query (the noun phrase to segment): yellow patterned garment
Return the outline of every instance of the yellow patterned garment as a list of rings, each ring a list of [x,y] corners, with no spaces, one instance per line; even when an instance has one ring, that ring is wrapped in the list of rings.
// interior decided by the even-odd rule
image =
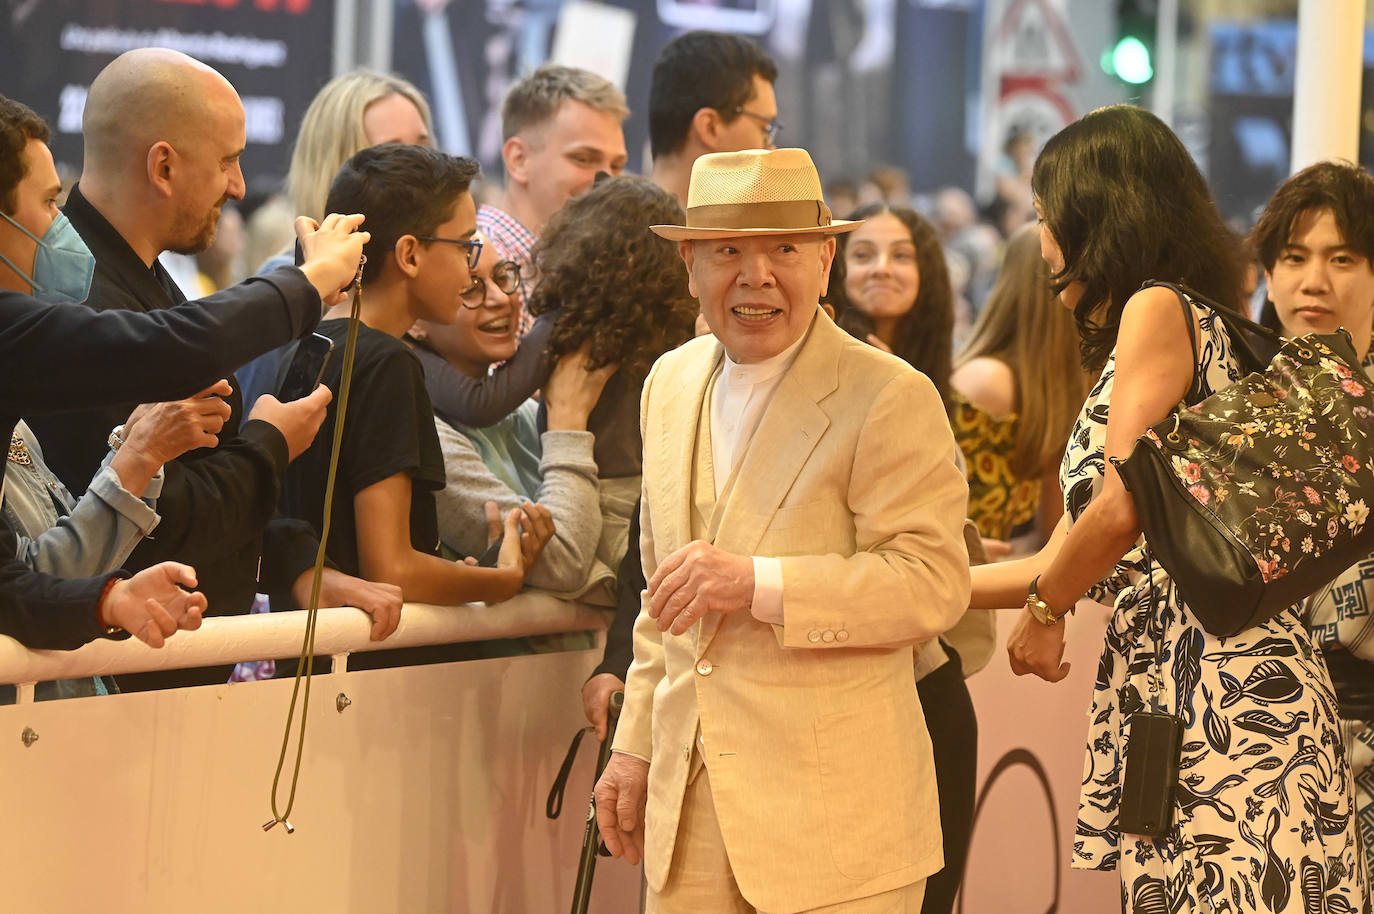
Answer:
[[[968,516],[973,519],[981,535],[987,538],[1005,540],[1017,534],[1034,519],[1040,499],[1041,487],[1039,479],[1017,479],[1012,472],[1009,462],[1014,449],[1017,421],[1015,413],[998,419],[970,403],[957,392],[951,391],[951,421],[955,438],[966,460],[969,491]]]

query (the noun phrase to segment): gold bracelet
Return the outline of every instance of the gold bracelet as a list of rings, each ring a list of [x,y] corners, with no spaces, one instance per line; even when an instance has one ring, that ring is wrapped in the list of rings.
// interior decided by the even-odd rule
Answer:
[[[1060,622],[1069,611],[1057,614],[1039,596],[1037,590],[1039,576],[1037,575],[1030,583],[1025,604],[1026,608],[1038,622],[1046,626],[1052,626]]]

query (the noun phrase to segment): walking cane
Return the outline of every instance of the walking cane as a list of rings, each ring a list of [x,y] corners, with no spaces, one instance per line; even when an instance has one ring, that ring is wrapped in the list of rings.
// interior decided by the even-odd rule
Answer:
[[[593,874],[598,854],[609,856],[600,840],[596,819],[594,793],[589,804],[579,865],[571,909],[572,914],[587,914],[591,893]],[[607,734],[599,750],[595,772],[594,784],[600,777],[609,759],[619,717],[624,701],[624,692],[617,690],[610,695],[607,712]]]

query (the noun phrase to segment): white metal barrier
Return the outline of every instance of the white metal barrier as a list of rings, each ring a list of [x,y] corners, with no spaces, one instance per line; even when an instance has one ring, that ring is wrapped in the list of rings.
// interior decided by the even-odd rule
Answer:
[[[20,686],[20,704],[31,696],[33,682],[224,664],[247,660],[278,659],[298,656],[306,623],[306,611],[289,612],[208,618],[197,632],[176,632],[161,649],[153,649],[135,639],[115,641],[100,639],[73,651],[30,650],[14,640],[0,636],[0,682]],[[367,615],[353,608],[324,608],[319,611],[315,642],[316,655],[335,657],[334,672],[344,672],[348,653],[419,646],[606,629],[604,612],[537,592],[525,592],[499,605],[467,604],[452,606],[411,603],[405,604],[397,630],[383,642],[369,641],[370,621]]]
[[[0,804],[8,826],[0,831],[0,884],[5,885],[2,910],[34,912],[236,912],[250,906],[355,912],[557,912],[569,906],[592,776],[593,752],[586,747],[570,779],[562,818],[547,820],[544,801],[571,736],[582,724],[580,685],[599,661],[600,650],[582,650],[379,670],[339,671],[315,677],[292,834],[260,828],[270,816],[269,792],[292,682],[277,680],[0,706]],[[95,643],[73,652],[30,651],[0,638],[0,681],[22,684],[43,680],[297,655],[304,613],[209,619],[198,633],[178,633],[158,652],[132,641]],[[383,643],[368,642],[368,618],[353,609],[323,610],[316,630],[317,653],[341,659],[353,651],[600,629],[605,617],[594,609],[525,593],[503,604],[448,607],[406,605],[398,632]],[[639,871],[618,861],[600,862],[591,911],[617,914],[638,910]]]

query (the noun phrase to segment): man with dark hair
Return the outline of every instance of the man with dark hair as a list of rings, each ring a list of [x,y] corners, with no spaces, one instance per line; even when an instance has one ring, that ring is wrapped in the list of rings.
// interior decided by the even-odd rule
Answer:
[[[0,188],[4,189],[0,199],[6,211],[12,211],[14,190],[28,171],[24,158],[30,139],[46,144],[50,135],[49,128],[42,118],[22,103],[0,96]],[[59,185],[54,192],[60,191]]]
[[[1374,177],[1354,163],[1326,160],[1296,173],[1279,187],[1258,221],[1250,239],[1265,269],[1268,293],[1285,336],[1332,332],[1345,327],[1367,372],[1374,368],[1370,354],[1374,311]],[[1374,593],[1374,556],[1367,556],[1313,596],[1307,607],[1307,622],[1324,655],[1338,703],[1342,735],[1351,762],[1354,805],[1368,865],[1374,862],[1374,751],[1374,615],[1368,610]],[[1347,493],[1342,488],[1335,496],[1358,506],[1361,493]],[[1351,379],[1344,383],[1361,390],[1361,382]]]
[[[90,88],[84,115],[85,158],[80,183],[72,189],[63,211],[96,260],[89,304],[96,308],[144,311],[172,307],[186,299],[156,258],[164,251],[195,252],[213,240],[221,206],[245,192],[238,159],[245,142],[245,111],[233,87],[215,70],[179,52],[150,48],[123,53],[97,75]],[[317,542],[305,525],[275,516],[282,470],[310,443],[323,417],[328,394],[322,391],[288,404],[263,396],[244,419],[245,405],[236,384],[226,399],[232,410],[215,447],[195,450],[166,465],[157,536],[143,541],[126,562],[132,570],[170,558],[196,566],[213,614],[247,613],[256,591],[279,594],[302,606],[308,599]],[[108,446],[122,444],[121,425],[133,404],[40,417],[29,424],[53,454],[52,469],[74,493],[85,489]],[[373,613],[376,639],[391,633],[399,618],[400,594],[330,570],[323,577],[321,605],[354,605]],[[225,682],[231,667],[120,677],[121,689]],[[283,268],[267,278],[290,285],[304,281],[292,268]]]
[[[1352,250],[1366,261],[1366,268],[1374,261],[1374,177],[1352,162],[1324,161],[1302,170],[1284,182],[1269,201],[1251,233],[1250,240],[1267,274],[1272,274],[1281,255],[1297,231],[1299,221],[1306,217],[1331,216],[1343,246]]]
[[[420,362],[402,339],[418,319],[449,325],[486,290],[470,273],[483,244],[476,237],[476,211],[468,188],[477,171],[477,162],[418,146],[389,144],[359,151],[339,170],[325,206],[363,213],[373,235],[367,245],[351,385],[340,446],[327,551],[345,572],[398,586],[407,600],[444,604],[505,600],[520,590],[526,571],[553,530],[547,510],[528,503],[505,516],[503,543],[494,569],[441,558],[434,492],[445,484],[444,462]],[[320,529],[325,508],[325,485],[338,409],[333,405],[315,442],[286,473],[284,500],[288,513]],[[342,303],[327,313],[316,331],[335,340],[335,353],[343,353],[350,326],[350,306]],[[321,385],[340,391],[343,358],[329,362]]]
[[[781,127],[777,122],[778,109],[773,86],[779,74],[775,62],[748,38],[709,31],[692,31],[669,42],[660,53],[653,70],[649,106],[649,132],[653,163],[652,180],[672,193],[685,205],[693,162],[702,154],[775,147]]]

